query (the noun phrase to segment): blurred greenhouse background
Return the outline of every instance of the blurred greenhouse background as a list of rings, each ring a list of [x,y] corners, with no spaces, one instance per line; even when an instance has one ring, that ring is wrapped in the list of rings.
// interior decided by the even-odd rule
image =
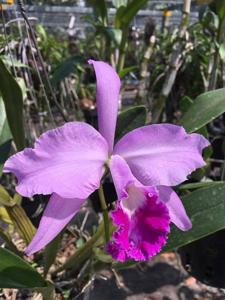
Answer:
[[[81,0],[82,1],[44,1],[44,4],[40,1],[27,1],[26,11],[27,11],[29,17],[34,18],[43,25],[57,31],[57,28],[66,30],[71,27],[76,31],[83,31],[88,25],[83,18],[87,15],[91,15],[93,11],[89,3]],[[179,24],[182,14],[182,9],[183,1],[168,1],[149,1],[145,8],[140,11],[135,17],[131,25],[138,27],[142,31],[149,17],[153,18],[157,26],[161,27],[163,20],[163,13],[165,9],[171,11],[172,13],[169,19],[170,26],[175,26]],[[12,19],[20,17],[20,13],[16,3],[13,5],[5,5],[7,18]],[[199,8],[193,0],[190,18],[192,23],[198,19],[198,10]],[[116,14],[115,4],[116,1],[107,1],[110,8],[108,14],[112,16]],[[122,3],[123,0],[119,1]]]

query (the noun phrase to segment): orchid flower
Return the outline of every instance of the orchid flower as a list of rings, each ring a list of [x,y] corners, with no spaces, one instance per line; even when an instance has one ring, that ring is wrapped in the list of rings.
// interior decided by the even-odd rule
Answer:
[[[166,241],[171,221],[182,230],[187,230],[191,228],[191,223],[178,196],[170,187],[185,181],[188,174],[205,164],[202,157],[202,150],[209,145],[208,141],[199,134],[187,134],[183,127],[167,124],[158,124],[146,126],[136,129],[123,136],[114,147],[114,140],[118,108],[118,101],[120,89],[120,80],[113,68],[104,62],[92,60],[88,62],[93,65],[96,74],[97,86],[98,131],[86,123],[80,122],[70,122],[61,127],[48,131],[40,136],[33,148],[27,148],[8,159],[4,167],[4,172],[13,172],[18,179],[17,192],[23,196],[29,197],[38,194],[52,194],[44,212],[37,232],[26,251],[27,255],[37,252],[52,240],[69,222],[73,218],[90,194],[100,187],[101,180],[106,169],[110,168],[118,196],[117,208],[111,214],[114,225],[118,227],[107,246],[107,251],[117,260],[124,261],[131,258],[137,260],[146,260],[158,253]]]

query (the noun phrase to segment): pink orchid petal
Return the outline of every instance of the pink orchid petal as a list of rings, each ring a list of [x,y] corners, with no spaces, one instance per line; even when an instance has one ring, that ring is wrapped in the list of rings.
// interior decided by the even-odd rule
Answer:
[[[114,140],[116,124],[118,110],[119,96],[121,83],[119,77],[116,72],[111,66],[106,63],[99,61],[89,60],[89,64],[93,64],[95,70],[97,82],[97,101],[98,119],[98,123],[99,131],[102,135],[107,141],[109,146],[109,152],[111,153],[113,149]]]
[[[146,187],[140,184],[134,177],[124,159],[117,155],[111,157],[110,168],[118,196],[122,196],[118,201],[116,210],[111,213],[111,215],[113,222],[118,228],[113,234],[112,239],[107,246],[107,250],[112,256],[115,259],[122,262],[131,259],[138,261],[144,261],[149,259],[158,253],[165,244],[169,230],[170,219],[168,210],[165,204],[158,198],[158,194],[155,188],[151,187]]]
[[[102,136],[92,127],[86,123],[78,122],[72,122],[56,129],[50,130],[43,134],[37,141],[34,149],[28,148],[23,151],[16,154],[8,159],[4,167],[4,171],[14,173],[18,180],[17,192],[24,196],[31,196],[35,194],[51,194],[54,192],[62,197],[69,198],[74,198],[85,199],[95,190],[99,187],[101,178],[103,174],[104,170],[103,166],[108,157],[108,147],[106,142]]]
[[[42,249],[57,236],[70,221],[75,215],[85,200],[81,199],[70,199],[62,198],[58,195],[54,193],[51,197],[42,217],[42,218],[37,231],[33,239],[26,250],[26,255],[30,255]]]
[[[139,184],[138,180],[134,177],[128,165],[124,159],[118,155],[112,155],[110,161],[110,169],[113,180],[117,194],[117,195],[119,199],[127,196],[126,188],[128,184],[134,183]]]
[[[182,203],[182,202],[178,196],[170,187],[162,186],[158,186],[157,188],[159,191],[160,198],[166,205],[169,211],[170,218],[173,223],[181,230],[186,231],[191,229],[192,225],[191,221],[187,215],[184,207]]]
[[[209,145],[209,142],[202,136],[198,134],[187,134],[183,127],[169,124],[156,124],[136,129],[125,135],[115,146],[113,153],[120,155],[126,160],[134,175],[139,181],[145,185],[156,185],[174,186],[186,180],[187,175],[196,169],[205,165],[205,163],[202,157],[202,150]]]

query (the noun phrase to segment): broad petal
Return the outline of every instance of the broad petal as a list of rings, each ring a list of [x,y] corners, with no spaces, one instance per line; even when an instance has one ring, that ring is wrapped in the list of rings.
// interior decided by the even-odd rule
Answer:
[[[202,156],[202,150],[209,145],[209,142],[202,136],[198,134],[187,134],[183,127],[169,124],[156,124],[136,129],[125,135],[115,146],[113,153],[122,156],[127,162],[133,174],[139,181],[145,185],[149,185],[158,186],[158,185],[173,186],[178,184],[186,180],[187,175],[196,169],[205,165]]]
[[[127,209],[127,213],[129,214],[133,211],[138,208],[139,205],[145,201],[145,194],[147,193],[153,195],[158,195],[158,191],[156,188],[149,186],[143,186],[133,175],[127,163],[123,158],[118,155],[112,155],[109,166],[115,187],[117,193],[118,199],[127,198],[129,197],[129,201],[124,202],[124,208]]]
[[[114,69],[111,66],[104,62],[99,61],[89,60],[89,64],[93,64],[95,70],[97,82],[97,101],[98,119],[98,123],[99,131],[102,135],[107,141],[109,146],[109,152],[111,153],[113,149],[114,140],[116,124],[118,110],[119,96],[121,83],[118,75]]]
[[[42,218],[37,231],[33,239],[26,250],[26,255],[30,255],[42,249],[57,236],[70,221],[75,215],[85,200],[81,199],[70,199],[62,198],[58,195],[54,193],[51,197],[42,217]]]
[[[126,162],[120,156],[113,156],[110,165],[112,175],[118,195],[122,197],[118,201],[116,210],[110,214],[114,224],[119,228],[113,233],[112,239],[107,245],[107,250],[112,256],[115,259],[123,262],[130,259],[133,259],[137,261],[144,261],[149,259],[158,253],[165,244],[169,230],[170,219],[168,210],[165,204],[158,198],[158,194],[155,188],[151,187],[146,187],[140,184],[132,175]]]
[[[84,199],[88,197],[93,191],[99,187],[101,178],[103,174],[104,170],[103,166],[108,157],[108,147],[106,142],[102,136],[92,127],[86,123],[78,122],[67,123],[63,126],[56,129],[50,130],[43,134],[37,141],[34,149],[28,148],[23,151],[16,154],[8,159],[4,167],[4,172],[10,172],[14,173],[18,180],[17,192],[24,196],[28,197],[37,194],[51,194],[54,192],[62,197],[69,198],[75,198]]]
[[[117,195],[119,199],[127,196],[126,189],[127,185],[133,183],[140,184],[136,178],[133,175],[128,165],[124,159],[118,155],[113,155],[111,157],[109,166],[117,194]]]
[[[180,199],[176,193],[169,187],[163,186],[162,186],[157,187],[157,188],[159,192],[160,198],[166,205],[169,211],[170,218],[173,223],[181,230],[186,231],[191,229],[192,225],[191,221],[187,215],[184,207],[181,200]]]

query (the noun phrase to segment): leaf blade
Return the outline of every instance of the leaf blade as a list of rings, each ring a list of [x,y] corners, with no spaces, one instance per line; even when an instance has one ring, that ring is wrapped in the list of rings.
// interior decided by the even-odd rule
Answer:
[[[0,288],[27,288],[46,287],[47,285],[46,281],[42,277],[39,273],[20,257],[3,248],[0,248]]]
[[[201,128],[205,125],[212,121],[221,114],[225,112],[225,88],[207,92],[198,96],[194,102],[188,110],[183,116],[180,121],[180,124],[190,133],[195,131]]]
[[[148,1],[148,0],[134,0],[130,2],[129,2],[127,6],[120,6],[120,7],[117,12],[115,19],[115,23],[116,23],[118,27],[122,29],[124,27],[128,26],[137,13]]]
[[[212,186],[205,188],[199,189],[183,197],[182,198],[186,210],[192,221],[193,226],[192,229],[186,232],[183,232],[178,229],[173,227],[167,244],[163,251],[170,251],[190,243],[203,237],[211,234],[225,228],[225,204],[224,200],[225,186],[225,182]]]
[[[141,106],[135,106],[128,109],[120,113],[118,117],[116,131],[116,141],[117,141],[124,135],[130,131],[134,129],[145,125],[147,114],[147,112],[145,106],[139,105]]]
[[[22,150],[25,146],[25,137],[23,123],[23,97],[21,89],[19,85],[9,71],[5,66],[0,58],[0,90],[5,106],[6,113],[10,129],[14,139],[17,149],[18,150]]]

